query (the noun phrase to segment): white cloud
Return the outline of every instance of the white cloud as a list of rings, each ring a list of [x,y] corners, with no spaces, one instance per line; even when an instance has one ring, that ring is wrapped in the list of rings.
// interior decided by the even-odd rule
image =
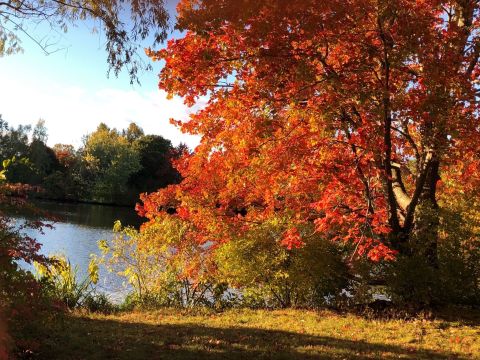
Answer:
[[[100,122],[105,122],[108,126],[120,129],[127,127],[129,123],[133,121],[143,128],[146,133],[160,135],[171,140],[174,145],[183,142],[193,148],[199,143],[199,137],[182,134],[177,128],[169,123],[169,118],[184,120],[188,118],[188,114],[193,110],[184,105],[181,97],[167,101],[165,91],[141,91],[106,88],[91,92],[76,86],[68,86],[57,83],[40,84],[32,80],[24,79],[20,82],[13,76],[3,77],[0,86],[0,113],[11,125],[26,124],[35,124],[39,118],[45,119],[49,134],[49,146],[58,143],[66,143],[80,146],[82,136],[95,130]]]

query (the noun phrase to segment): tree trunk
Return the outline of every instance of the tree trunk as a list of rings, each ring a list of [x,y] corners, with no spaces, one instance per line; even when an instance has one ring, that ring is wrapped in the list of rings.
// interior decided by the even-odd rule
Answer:
[[[437,244],[439,225],[439,208],[436,198],[436,185],[439,178],[439,160],[429,155],[423,173],[419,175],[414,193],[410,196],[407,192],[402,181],[402,176],[399,165],[395,163],[392,164],[391,178],[393,190],[395,194],[395,200],[403,219],[401,226],[397,231],[393,230],[390,236],[390,240],[393,247],[401,254],[409,256],[415,255],[425,257],[432,267],[438,267],[437,250]]]
[[[439,224],[439,207],[436,198],[436,186],[437,182],[440,178],[439,173],[439,160],[432,160],[431,164],[427,171],[426,180],[421,193],[418,204],[415,210],[415,221],[414,226],[409,236],[410,248],[419,255],[424,256],[427,260],[429,265],[436,268],[438,267],[438,260],[437,251]]]

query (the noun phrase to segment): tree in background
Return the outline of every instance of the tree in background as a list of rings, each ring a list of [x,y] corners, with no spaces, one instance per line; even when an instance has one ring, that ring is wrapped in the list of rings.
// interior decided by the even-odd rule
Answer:
[[[73,167],[75,163],[77,158],[77,154],[75,149],[73,145],[67,144],[55,144],[53,148],[53,150],[57,159],[62,167],[66,169],[69,168]]]
[[[48,139],[48,131],[45,124],[45,120],[41,119],[39,119],[33,129],[32,136],[32,141],[38,141],[43,143],[46,144]]]
[[[54,151],[46,144],[48,137],[48,131],[45,125],[45,120],[40,119],[33,129],[32,136],[32,140],[29,145],[27,156],[37,170],[38,174],[37,178],[33,178],[26,182],[30,184],[39,184],[43,182],[45,178],[60,168],[60,164]]]
[[[34,129],[32,135],[32,141],[29,141],[29,137],[30,127],[20,125],[16,129],[9,127],[7,122],[1,120],[2,133],[0,136],[0,156],[2,159],[6,177],[9,182],[37,185],[43,182],[46,177],[58,169],[59,165],[54,152],[45,143],[48,138],[44,120],[39,120]]]
[[[142,168],[137,172],[131,175],[128,183],[137,190],[137,194],[147,192],[152,192],[171,184],[180,182],[180,175],[174,168],[172,162],[178,156],[170,141],[158,135],[146,135],[136,139],[134,145],[140,156],[140,161]]]
[[[27,155],[29,159],[38,171],[38,179],[32,179],[26,183],[36,183],[38,184],[44,181],[45,177],[58,170],[60,165],[55,155],[55,152],[43,142],[37,140],[33,140],[29,146],[29,151]]]
[[[28,151],[29,135],[31,128],[28,124],[27,126],[19,125],[16,129],[9,126],[8,122],[3,119],[0,114],[0,158],[2,161],[6,159],[10,159],[14,156],[19,157],[25,156]]]
[[[111,129],[104,123],[99,124],[97,131],[84,137],[84,147],[77,150],[71,145],[57,144],[52,148],[46,145],[48,133],[44,120],[39,120],[34,128],[31,141],[29,141],[30,127],[20,126],[16,129],[9,126],[7,122],[0,118],[0,153],[4,156],[3,165],[4,175],[9,183],[21,183],[40,186],[43,191],[34,195],[54,199],[106,202],[132,206],[137,202],[140,193],[151,192],[180,181],[180,175],[171,163],[186,150],[184,144],[175,149],[169,140],[157,135],[145,135],[143,130],[136,123],[131,123],[128,128],[121,131]]]
[[[137,150],[132,147],[126,138],[121,135],[116,129],[111,129],[102,122],[98,127],[96,131],[88,135],[85,140],[83,158],[89,171],[93,174],[94,180],[92,194],[92,198],[97,201],[108,202],[113,202],[120,200],[120,196],[126,192],[128,180],[131,174],[135,173],[141,168],[139,155]]]
[[[63,144],[55,144],[51,150],[54,152],[58,165],[57,169],[46,177],[43,182],[42,185],[45,191],[44,196],[52,199],[75,200],[86,199],[87,197],[88,187],[83,175],[87,173],[82,162],[81,154],[71,145]]]
[[[145,135],[143,129],[139,127],[136,123],[132,122],[131,122],[128,127],[127,129],[122,130],[122,136],[124,136],[129,142],[133,142],[138,139],[144,136]]]
[[[31,183],[31,181],[36,182],[38,179],[38,173],[34,166],[28,158],[29,146],[29,133],[31,129],[30,126],[24,126],[20,125],[16,128],[10,127],[8,123],[0,117],[0,158],[2,162],[2,168],[6,180],[11,183]]]

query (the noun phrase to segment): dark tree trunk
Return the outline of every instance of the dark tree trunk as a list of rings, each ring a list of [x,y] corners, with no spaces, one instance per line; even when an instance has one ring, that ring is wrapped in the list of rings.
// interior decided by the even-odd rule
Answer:
[[[421,193],[418,204],[415,210],[415,221],[414,226],[410,235],[410,247],[426,258],[429,264],[433,267],[438,268],[438,257],[437,253],[439,224],[439,207],[436,198],[436,184],[440,178],[439,173],[439,160],[432,160],[426,175],[426,180]]]

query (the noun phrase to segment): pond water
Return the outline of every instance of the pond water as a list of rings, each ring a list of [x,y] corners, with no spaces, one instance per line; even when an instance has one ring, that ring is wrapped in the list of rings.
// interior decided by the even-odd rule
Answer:
[[[54,229],[44,228],[43,233],[33,230],[26,231],[42,245],[41,253],[47,255],[65,255],[73,266],[78,266],[78,278],[83,279],[86,275],[91,254],[100,254],[98,247],[98,241],[104,239],[111,239],[113,235],[112,226],[117,219],[126,225],[138,227],[143,220],[137,215],[133,208],[88,204],[61,203],[42,201],[36,201],[35,205],[55,218],[55,222],[49,221],[45,222],[53,225]],[[100,273],[100,280],[97,286],[97,291],[106,293],[114,302],[122,299],[128,291],[123,283],[124,279],[115,274],[110,273],[101,266]],[[19,224],[32,215],[26,213],[18,212],[12,215],[15,221]],[[26,268],[31,269],[28,264],[20,264]]]

